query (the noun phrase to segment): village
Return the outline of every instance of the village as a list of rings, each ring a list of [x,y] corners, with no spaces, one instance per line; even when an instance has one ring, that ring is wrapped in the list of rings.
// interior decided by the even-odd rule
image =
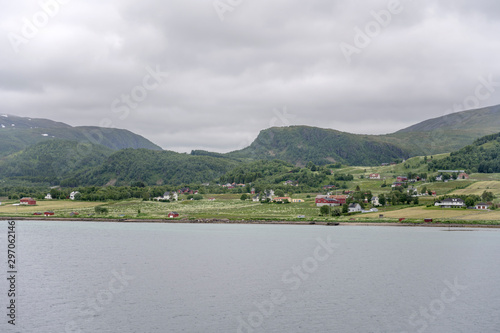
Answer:
[[[317,221],[346,217],[348,221],[358,221],[371,219],[404,221],[417,216],[422,221],[466,215],[455,212],[475,211],[494,212],[496,208],[495,194],[500,193],[500,182],[489,182],[483,191],[472,196],[467,194],[467,188],[482,183],[462,170],[440,170],[433,176],[423,172],[405,175],[397,174],[397,169],[388,172],[370,172],[366,169],[350,167],[347,171],[352,173],[347,183],[348,187],[330,184],[320,186],[322,193],[314,192],[301,193],[299,183],[295,180],[285,180],[277,188],[270,185],[267,189],[257,191],[253,184],[231,183],[211,185],[207,183],[196,186],[182,186],[175,190],[166,191],[159,195],[133,203],[126,200],[106,202],[87,202],[79,191],[72,191],[62,199],[54,200],[49,192],[41,200],[23,196],[18,202],[11,201],[0,207],[0,214],[4,215],[8,211],[23,216],[90,218],[102,217],[119,218],[152,218],[181,219],[202,217],[206,218],[215,216],[223,218],[252,219],[308,220]],[[485,197],[481,197],[490,186],[494,193]],[[216,185],[217,193],[211,193],[206,190]],[[29,211],[20,207],[33,207]],[[449,210],[456,213],[444,213]],[[58,209],[58,205],[65,208]]]

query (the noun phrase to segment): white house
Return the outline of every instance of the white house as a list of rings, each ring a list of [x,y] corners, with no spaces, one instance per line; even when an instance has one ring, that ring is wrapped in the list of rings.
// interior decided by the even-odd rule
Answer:
[[[369,179],[375,179],[373,180],[381,179],[381,178],[380,174],[376,173],[375,174],[371,174],[369,175]]]
[[[348,209],[349,213],[357,212],[361,212],[362,210],[361,206],[359,206],[361,205],[357,203],[353,203],[349,205]]]
[[[172,200],[177,201],[178,199],[178,193],[175,191],[171,192],[165,192],[163,196],[164,199],[167,200]]]
[[[374,206],[378,206],[380,205],[379,201],[379,197],[375,196],[373,196],[371,200],[371,204]]]
[[[52,197],[50,193],[49,193],[43,198],[47,200],[52,200]]]
[[[164,193],[163,196],[153,198],[158,201],[163,200],[173,200],[177,201],[178,199],[178,194],[176,191],[170,192],[168,192],[168,191]]]
[[[487,210],[491,207],[486,203],[478,203],[477,205],[476,203],[475,209],[482,210]]]
[[[70,193],[70,198],[71,200],[75,200],[75,196],[81,192],[75,191],[74,191]]]
[[[448,198],[446,199],[445,199],[440,202],[436,202],[435,205],[435,206],[439,206],[442,208],[460,208],[465,207],[465,203],[462,199],[454,198]]]
[[[267,198],[271,200],[273,200],[273,199],[275,195],[275,194],[274,190],[266,190],[265,193],[265,198]]]

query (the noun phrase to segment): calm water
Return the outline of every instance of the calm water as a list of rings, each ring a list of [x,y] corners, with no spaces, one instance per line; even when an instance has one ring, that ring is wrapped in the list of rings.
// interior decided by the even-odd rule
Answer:
[[[17,326],[7,325],[6,311],[8,286],[5,277],[0,280],[0,303],[3,309],[0,331],[7,332],[285,332],[500,332],[500,230],[446,231],[439,228],[293,226],[133,224],[66,222],[37,222],[17,221],[18,271]],[[6,258],[7,222],[0,222],[1,255]],[[6,276],[7,266],[3,258],[0,274]]]

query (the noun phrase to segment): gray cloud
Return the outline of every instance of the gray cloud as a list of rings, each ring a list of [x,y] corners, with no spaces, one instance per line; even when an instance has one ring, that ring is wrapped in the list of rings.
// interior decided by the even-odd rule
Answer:
[[[401,0],[398,13],[376,31],[368,46],[360,48],[347,61],[340,47],[344,43],[355,46],[356,28],[364,30],[375,22],[372,11],[383,15],[391,1],[310,0],[243,1],[220,19],[211,1],[199,0],[142,1],[111,1],[104,3],[96,1],[72,2],[50,7],[53,14],[34,35],[18,45],[19,53],[15,52],[10,41],[14,35],[23,37],[24,18],[44,17],[38,1],[5,4],[0,16],[0,88],[1,112],[24,116],[43,117],[78,125],[109,125],[130,130],[144,136],[165,148],[180,151],[203,149],[222,152],[241,148],[251,143],[260,130],[271,126],[310,125],[357,133],[389,133],[423,120],[448,113],[474,93],[481,77],[491,76],[500,83],[500,65],[497,60],[500,49],[499,30],[500,4],[493,1],[423,1]],[[140,93],[148,68],[168,72],[168,76],[153,89],[146,89],[147,96],[125,112],[112,106],[123,94]],[[500,104],[500,86],[489,98],[480,100],[480,106]]]

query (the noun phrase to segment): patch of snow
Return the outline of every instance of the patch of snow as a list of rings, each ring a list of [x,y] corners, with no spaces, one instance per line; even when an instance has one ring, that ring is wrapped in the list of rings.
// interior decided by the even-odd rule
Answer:
[[[6,126],[2,124],[1,127],[3,128],[7,127]]]
[[[47,134],[41,134],[42,136],[46,137],[50,136]]]
[[[2,117],[8,118],[8,115],[2,115]]]
[[[12,127],[16,126],[14,125],[16,124],[11,124]]]

